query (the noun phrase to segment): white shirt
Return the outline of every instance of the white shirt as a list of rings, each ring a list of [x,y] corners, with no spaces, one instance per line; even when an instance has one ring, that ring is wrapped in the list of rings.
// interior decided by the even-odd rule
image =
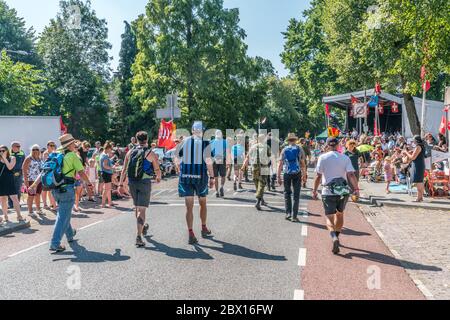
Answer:
[[[321,155],[318,160],[317,166],[315,172],[322,175],[322,195],[332,195],[331,191],[326,185],[330,183],[333,179],[338,178],[343,178],[347,181],[347,173],[355,172],[349,157],[336,151],[331,151]]]

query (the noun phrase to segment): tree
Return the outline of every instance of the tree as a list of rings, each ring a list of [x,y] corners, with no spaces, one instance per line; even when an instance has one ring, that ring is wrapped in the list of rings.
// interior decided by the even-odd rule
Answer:
[[[194,119],[202,120],[209,126],[218,126],[222,129],[244,125],[251,126],[255,124],[260,107],[265,103],[267,87],[263,76],[273,71],[273,67],[263,59],[247,57],[244,30],[239,27],[239,11],[235,9],[223,9],[223,0],[150,0],[146,8],[146,14],[141,16],[134,24],[136,32],[138,52],[133,69],[133,96],[142,105],[144,112],[150,111],[154,113],[156,108],[165,107],[165,95],[174,91],[179,94],[183,117],[180,121],[181,125],[188,126]]]
[[[53,109],[67,120],[69,130],[80,139],[95,136],[101,138],[106,134],[108,125],[107,82],[109,78],[109,58],[107,50],[112,47],[107,41],[107,25],[105,20],[99,19],[91,8],[90,1],[70,0],[60,1],[60,11],[55,19],[51,20],[49,25],[45,28],[39,40],[38,49],[43,61],[46,76],[49,81],[49,89],[46,98],[48,102],[53,104]]]
[[[42,100],[41,94],[45,87],[44,79],[41,71],[37,70],[31,65],[20,62],[15,62],[7,55],[5,51],[2,51],[0,57],[0,115],[25,115],[36,114],[36,108],[41,104]]]
[[[26,30],[24,19],[17,16],[16,10],[9,7],[4,0],[0,0],[0,50],[7,49],[17,51],[24,51],[28,53],[28,55],[20,55],[12,53],[10,55],[13,61],[19,61],[31,64],[36,64],[37,60],[37,57],[35,53],[34,40],[35,42],[34,30],[31,28]]]

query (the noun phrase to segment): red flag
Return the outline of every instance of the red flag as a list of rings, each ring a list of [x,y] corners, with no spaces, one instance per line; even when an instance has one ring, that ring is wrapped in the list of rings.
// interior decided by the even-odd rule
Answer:
[[[442,115],[441,124],[439,130],[440,133],[444,135],[446,133],[447,127],[446,129],[447,125],[447,119],[445,115],[443,117]]]
[[[421,80],[423,80],[424,82],[427,73],[426,68],[424,65],[421,67]]]
[[[423,85],[423,89],[426,93],[427,92],[430,90],[431,86],[430,82],[428,80],[424,82]]]
[[[399,111],[399,105],[395,102],[393,102],[391,106],[391,112],[394,113],[398,113]]]
[[[374,136],[379,136],[378,127],[376,117],[374,120]]]
[[[325,112],[328,118],[329,116],[330,118],[330,108],[328,104],[326,104],[325,107]]]
[[[375,88],[375,93],[379,95],[380,93],[381,95],[381,90],[382,92],[381,86],[379,82],[377,82]]]
[[[450,109],[450,105],[447,105],[445,106],[443,111],[445,112],[449,112]]]
[[[63,121],[62,116],[60,116],[60,127],[61,135],[67,134],[67,130],[68,131],[66,126],[65,125]]]
[[[450,120],[448,123],[447,129],[450,131]]]
[[[353,96],[351,94],[351,103],[354,104],[359,103],[359,100]]]
[[[175,147],[174,138],[175,131],[176,127],[173,122],[174,121],[165,122],[167,121],[163,120],[161,122],[158,138],[158,147],[165,148],[169,150]]]

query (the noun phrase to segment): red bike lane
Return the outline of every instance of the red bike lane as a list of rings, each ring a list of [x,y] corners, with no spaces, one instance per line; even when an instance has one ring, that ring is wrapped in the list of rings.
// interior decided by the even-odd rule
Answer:
[[[301,275],[301,287],[304,293],[304,300],[412,300],[421,300],[425,298],[408,275],[400,263],[392,254],[366,219],[358,207],[352,203],[347,206],[343,233],[340,237],[341,249],[339,254],[335,255],[331,252],[332,244],[330,235],[326,228],[326,224],[321,201],[310,201],[308,205],[309,217],[303,220],[308,227],[308,233],[305,241],[306,255],[305,264],[302,268]],[[413,267],[421,268],[426,266],[417,265]]]

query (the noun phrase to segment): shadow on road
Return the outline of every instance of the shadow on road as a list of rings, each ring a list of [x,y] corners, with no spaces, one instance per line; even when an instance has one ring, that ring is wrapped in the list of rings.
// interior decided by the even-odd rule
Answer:
[[[285,256],[272,255],[256,251],[239,245],[233,244],[228,243],[223,241],[217,240],[210,238],[209,240],[213,242],[221,245],[222,247],[209,246],[203,245],[197,245],[201,247],[209,249],[232,255],[239,256],[251,259],[264,260],[287,261]]]
[[[64,261],[70,261],[76,263],[93,263],[116,262],[120,262],[129,260],[131,256],[125,256],[121,254],[121,249],[115,249],[115,254],[109,254],[92,251],[90,251],[76,241],[72,243],[71,242],[70,247],[74,252],[64,252],[57,255],[60,256],[67,256],[71,255],[75,257],[73,257],[54,259],[53,262]]]
[[[192,251],[179,248],[174,248],[161,243],[155,240],[150,236],[145,237],[146,241],[155,247],[147,247],[144,249],[151,251],[160,252],[166,254],[167,256],[179,259],[192,259],[213,260],[214,258],[210,255],[205,252],[198,246],[194,246],[196,251]]]
[[[397,266],[400,266],[406,269],[432,271],[436,272],[438,271],[442,271],[442,269],[438,267],[434,266],[425,265],[418,263],[408,261],[404,260],[399,260],[391,256],[375,252],[355,248],[347,247],[341,244],[341,247],[350,250],[359,251],[357,252],[351,252],[344,255],[339,255],[342,257],[348,259],[353,259],[353,257],[369,260],[375,262],[380,263]]]
[[[342,231],[343,236],[344,235],[353,236],[369,236],[373,235],[371,233],[363,232],[347,228],[344,227]],[[303,224],[320,229],[327,230],[327,228],[325,225],[313,223],[311,222],[306,221],[304,222],[300,222]]]

